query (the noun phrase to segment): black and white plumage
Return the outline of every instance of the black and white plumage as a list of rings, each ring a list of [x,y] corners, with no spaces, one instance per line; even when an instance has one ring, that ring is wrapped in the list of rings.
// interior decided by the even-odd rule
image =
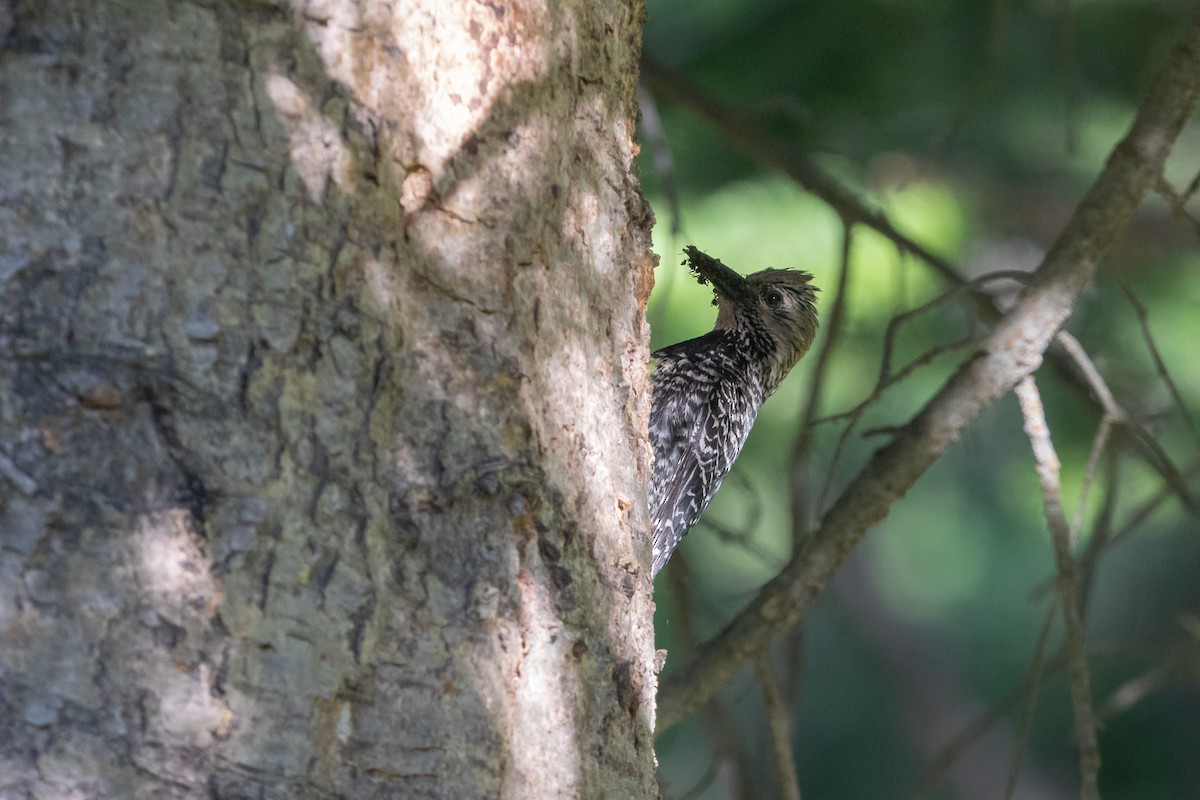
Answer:
[[[775,391],[797,361],[807,352],[818,327],[811,273],[770,268],[744,277],[693,247],[687,247],[688,262],[701,283],[712,283],[719,312],[714,330],[700,337],[666,347],[651,354],[652,403],[649,432],[654,458],[649,498],[653,529],[653,574],[658,574],[691,526],[695,525],[732,466],[745,441],[764,400]]]

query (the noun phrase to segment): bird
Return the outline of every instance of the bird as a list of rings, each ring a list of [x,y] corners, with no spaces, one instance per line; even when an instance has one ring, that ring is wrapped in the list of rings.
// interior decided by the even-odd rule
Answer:
[[[770,268],[744,276],[691,245],[684,250],[694,275],[702,284],[711,283],[718,312],[713,331],[699,337],[664,347],[650,354],[651,410],[648,432],[653,455],[649,499],[653,534],[652,577],[660,572],[689,529],[696,524],[738,456],[763,403],[810,348],[818,326],[812,273],[798,270]]]

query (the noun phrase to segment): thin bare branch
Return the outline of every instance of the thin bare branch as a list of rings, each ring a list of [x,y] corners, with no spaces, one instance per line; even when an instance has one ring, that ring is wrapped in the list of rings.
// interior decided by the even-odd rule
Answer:
[[[1113,425],[1124,421],[1126,415],[1121,407],[1117,404],[1111,391],[1082,346],[1075,337],[1063,329],[1056,335],[1056,340],[1081,371],[1101,405],[1104,412],[1092,445],[1076,510],[1070,526],[1070,547],[1074,549],[1082,524],[1090,489],[1094,484],[1100,457],[1106,447]]]
[[[1027,697],[1039,677],[1031,670],[1020,684],[1012,690],[1000,701],[982,713],[961,732],[943,747],[918,779],[912,791],[908,796],[909,800],[922,800],[938,788],[951,768],[968,750],[982,739],[996,723],[1019,707],[1023,699]],[[1041,674],[1042,678],[1053,676],[1064,668],[1066,660],[1062,649],[1047,660]]]
[[[1080,613],[1086,619],[1093,593],[1096,573],[1099,567],[1100,558],[1113,534],[1113,522],[1121,493],[1122,457],[1118,448],[1111,448],[1108,453],[1105,481],[1104,498],[1085,551],[1078,560],[1080,579]]]
[[[790,490],[792,510],[793,541],[797,544],[807,533],[808,520],[807,503],[811,493],[806,467],[813,434],[813,423],[819,410],[825,380],[834,350],[839,341],[844,324],[847,289],[850,275],[850,260],[853,241],[853,223],[843,221],[843,233],[839,273],[832,308],[829,313],[804,407],[798,434],[793,444],[789,462]]]
[[[984,409],[1040,364],[1045,350],[1119,232],[1123,229],[1158,174],[1200,94],[1200,18],[1197,14],[1156,78],[1130,129],[1035,274],[1034,280],[987,338],[979,355],[962,366],[933,398],[890,442],[873,456],[795,553],[791,561],[715,639],[704,646],[690,663],[663,681],[659,694],[658,729],[669,728],[723,687],[746,660],[757,656],[772,638],[793,625],[809,608],[847,554]]]
[[[992,281],[1006,279],[1026,283],[1032,276],[1031,272],[1019,270],[1005,270],[986,274],[960,286],[956,286],[921,305],[891,317],[885,332],[884,345],[884,355],[881,366],[880,383],[886,383],[891,376],[891,364],[896,334],[900,325],[940,305],[970,289],[977,289]]]
[[[1112,537],[1107,544],[1111,546],[1123,540],[1142,525],[1162,504],[1174,494],[1170,487],[1163,487],[1134,511],[1129,516],[1119,530]],[[1181,479],[1189,479],[1200,476],[1200,462],[1197,462],[1184,472]]]
[[[640,73],[647,86],[656,93],[691,110],[713,124],[725,137],[763,162],[773,165],[830,206],[845,223],[861,223],[885,236],[905,251],[913,254],[928,264],[949,283],[956,285],[967,283],[948,261],[896,229],[885,215],[874,209],[802,154],[795,152],[749,120],[695,86],[667,67],[648,60],[643,60]],[[987,298],[982,298],[985,304],[991,304]]]
[[[843,428],[840,434],[833,453],[825,470],[825,479],[817,500],[816,508],[821,509],[827,508],[827,497],[832,490],[833,484],[841,458],[851,435],[868,406],[868,400],[851,410],[849,421]]]
[[[1059,607],[1054,601],[1047,611],[1030,666],[1020,684],[1011,689],[1002,699],[976,717],[959,733],[943,745],[931,760],[907,796],[908,800],[925,800],[943,784],[956,763],[973,747],[981,742],[994,726],[1008,715],[1017,713],[1024,704],[1020,729],[1015,738],[1014,762],[1010,776],[1014,781],[1024,761],[1024,747],[1028,737],[1038,694],[1047,680],[1061,672],[1067,665],[1066,648],[1062,646],[1052,655],[1046,656],[1044,651]],[[1106,478],[1109,490],[1113,489],[1117,474],[1114,469]],[[1087,592],[1081,583],[1081,596],[1086,597]],[[1095,535],[1102,535],[1102,527]],[[1081,607],[1087,603],[1081,599]],[[1102,519],[1100,525],[1107,525]]]
[[[985,322],[994,322],[1002,316],[994,298],[965,278],[954,265],[898,230],[883,213],[871,207],[855,193],[821,169],[810,159],[778,141],[775,137],[729,106],[722,103],[671,70],[649,61],[642,61],[642,76],[646,86],[665,99],[678,103],[709,122],[731,142],[762,162],[778,169],[831,207],[844,222],[861,223],[881,234],[903,251],[917,257],[952,287],[965,287],[977,315]],[[1200,506],[1180,481],[1178,472],[1145,431],[1138,431],[1139,452],[1149,466],[1160,473],[1191,512],[1200,518]],[[1195,192],[1200,180],[1199,174],[1184,196],[1185,200]],[[1150,178],[1156,188],[1162,179],[1160,169]],[[1057,350],[1051,350],[1051,357],[1058,360]],[[1191,107],[1189,101],[1182,101],[1188,111]],[[1072,376],[1076,387],[1083,385]],[[1179,70],[1181,75],[1186,72],[1186,67]]]
[[[892,317],[885,332],[884,352],[876,385],[868,396],[855,406],[845,411],[810,421],[809,426],[848,420],[848,424],[842,429],[825,473],[826,477],[815,508],[824,509],[836,475],[836,468],[851,436],[859,421],[868,409],[882,398],[887,389],[904,381],[917,370],[944,354],[977,343],[980,339],[970,334],[952,342],[932,347],[894,373],[890,362],[894,349],[894,339],[901,324],[944,303],[968,289],[977,288],[994,279],[1029,280],[1030,272],[1001,272],[982,276],[970,282],[954,287],[921,305]],[[871,429],[864,436],[880,433],[882,429]],[[889,428],[886,432],[891,433],[895,428]],[[794,531],[796,542],[800,538]],[[794,517],[794,526],[798,520]]]
[[[1098,400],[1105,414],[1117,422],[1124,421],[1126,415],[1085,350],[1076,338],[1065,329],[1056,334],[1056,340],[1079,369]]]
[[[710,768],[700,780],[684,794],[681,800],[702,795],[721,774],[728,776],[732,771],[731,788],[738,798],[754,797],[754,787],[749,759],[741,740],[735,733],[735,725],[719,698],[713,698],[705,706],[703,713],[705,727],[713,746]],[[684,553],[671,560],[672,569],[667,570],[669,584],[676,601],[677,614],[675,620],[679,637],[690,650],[698,640],[695,617],[699,604],[693,595],[691,582],[685,579],[686,565]]]
[[[1001,271],[981,276],[969,282],[952,288],[921,305],[895,315],[890,319],[885,332],[882,359],[876,385],[869,396],[851,409],[814,420],[810,424],[822,424],[857,418],[871,405],[879,400],[887,389],[905,379],[918,369],[944,354],[978,341],[977,337],[970,334],[952,342],[930,348],[898,371],[893,373],[892,360],[896,338],[901,325],[958,296],[968,290],[977,289],[994,280],[1006,279],[1027,282],[1033,274],[1026,271]]]
[[[1185,203],[1200,190],[1200,172],[1198,172],[1189,183],[1181,198]]]
[[[908,796],[910,800],[922,800],[941,785],[954,764],[1004,717],[1017,710],[1024,699],[1026,706],[1018,741],[1028,738],[1025,729],[1030,723],[1037,694],[1046,680],[1062,671],[1067,664],[1066,647],[1061,647],[1053,656],[1045,657],[1043,652],[1057,608],[1055,603],[1049,609],[1035,649],[1035,655],[1022,682],[997,703],[981,714],[957,735],[943,746],[927,767]],[[1090,543],[1102,543],[1108,539],[1120,484],[1119,459],[1115,451],[1110,451],[1109,468],[1106,475],[1105,503],[1098,518]],[[1103,547],[1090,547],[1081,564],[1080,604],[1081,614],[1088,604],[1093,574]],[[1162,498],[1170,497],[1170,492],[1163,492]],[[1019,766],[1014,763],[1013,775]]]
[[[1054,340],[1071,361],[1076,364],[1102,411],[1101,428],[1097,435],[1096,445],[1103,446],[1102,438],[1108,435],[1104,425],[1105,418],[1113,425],[1118,425],[1128,433],[1131,442],[1148,465],[1156,471],[1189,512],[1200,517],[1200,506],[1193,497],[1185,476],[1180,472],[1164,449],[1147,428],[1131,415],[1117,402],[1097,370],[1078,341],[1066,331],[1060,331]],[[1194,433],[1196,429],[1160,359],[1152,339],[1148,338],[1149,346],[1169,387]],[[1137,310],[1140,306],[1137,300],[1127,288],[1122,286]],[[1143,317],[1143,330],[1148,335],[1147,325]],[[1078,516],[1072,529],[1078,529]],[[1094,444],[1093,457],[1098,452]]]
[[[1192,495],[1192,491],[1183,473],[1178,469],[1162,447],[1145,426],[1133,419],[1127,417],[1124,427],[1130,436],[1130,440],[1140,456],[1151,468],[1158,472],[1171,493],[1177,497],[1186,510],[1194,516],[1200,519],[1200,505]]]
[[[652,156],[651,161],[652,168],[660,182],[670,216],[670,232],[677,237],[682,231],[682,215],[673,157],[654,95],[643,86],[639,86],[636,97],[641,116],[640,123],[642,134],[641,139],[648,147]]]
[[[754,664],[756,675],[762,690],[764,705],[769,725],[780,796],[784,800],[800,800],[801,796],[796,768],[792,752],[792,740],[790,726],[790,716],[769,663],[765,655],[755,660]]]
[[[1196,192],[1197,187],[1200,183],[1200,175],[1199,173],[1189,186],[1184,195],[1177,194],[1165,178],[1161,176],[1155,185],[1155,191],[1167,201],[1171,207],[1173,215],[1178,219],[1189,224],[1198,235],[1200,235],[1200,221],[1187,210],[1186,205],[1191,196]]]
[[[734,527],[724,525],[712,519],[701,519],[696,528],[710,530],[722,543],[742,549],[767,569],[776,570],[782,566],[780,555],[765,548],[756,541],[752,533],[754,525]]]
[[[1200,445],[1200,431],[1173,379],[1159,351],[1149,327],[1147,310],[1130,288],[1123,282],[1118,283],[1134,310],[1140,325],[1146,345],[1155,365],[1156,370],[1166,386],[1196,442]]]
[[[774,571],[779,569],[785,561],[776,553],[765,548],[755,540],[754,532],[763,517],[763,502],[755,484],[748,479],[745,473],[735,469],[730,474],[724,485],[726,489],[735,488],[741,492],[746,499],[746,516],[733,526],[725,525],[716,520],[713,515],[707,515],[698,522],[697,528],[711,531],[724,544],[741,548],[770,570]]]
[[[872,392],[861,402],[849,410],[815,420],[812,425],[848,420],[841,432],[826,470],[826,477],[816,504],[817,509],[827,508],[827,499],[833,487],[837,467],[850,438],[858,423],[869,408],[881,399],[883,395],[891,386],[901,383],[918,370],[942,355],[976,344],[980,341],[976,336],[968,335],[960,339],[931,348],[915,358],[894,374],[885,366],[881,368],[880,378]],[[862,433],[863,437],[892,434],[899,430],[895,425],[868,429]]]
[[[1116,499],[1120,482],[1118,477],[1120,461],[1114,456],[1108,479],[1105,500],[1096,529],[1089,541],[1086,550],[1080,558],[1082,584],[1083,588],[1081,608],[1086,609],[1090,590],[1091,577],[1104,551],[1126,538],[1143,525],[1147,519],[1169,499],[1179,495],[1169,486],[1164,486],[1134,510],[1120,527],[1113,532],[1112,518],[1115,514]],[[1182,473],[1181,480],[1188,480],[1200,475],[1200,461]],[[1035,594],[1048,590],[1048,584],[1035,589]]]
[[[1014,754],[1003,798],[1009,800],[1013,796],[1021,769],[1028,749],[1038,697],[1045,678],[1046,666],[1046,651],[1057,610],[1057,603],[1051,603],[1047,610],[1037,641],[1024,691],[1025,699],[1020,728],[1014,742]]]
[[[1035,458],[1036,470],[1042,490],[1044,507],[1058,570],[1059,603],[1064,621],[1064,635],[1076,738],[1079,750],[1083,800],[1099,800],[1098,779],[1100,760],[1095,717],[1092,705],[1090,672],[1085,649],[1083,625],[1079,610],[1077,569],[1070,547],[1070,528],[1065,515],[1059,478],[1060,463],[1051,438],[1039,392],[1032,374],[1019,381],[1014,389],[1025,420],[1025,429]]]
[[[1069,535],[1069,542],[1072,550],[1076,545],[1086,511],[1087,503],[1091,488],[1094,484],[1098,470],[1100,458],[1106,447],[1112,429],[1113,421],[1107,415],[1102,418],[1093,440],[1075,513],[1071,521]]]

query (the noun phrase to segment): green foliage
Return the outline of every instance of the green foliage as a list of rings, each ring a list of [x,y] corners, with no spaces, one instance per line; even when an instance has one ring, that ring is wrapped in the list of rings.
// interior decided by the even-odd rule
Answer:
[[[1186,18],[1189,3],[1113,0],[1078,5],[884,1],[855,4],[650,0],[645,56],[670,65],[839,179],[901,230],[972,277],[999,269],[1034,269],[1127,126],[1149,79]],[[772,661],[792,695],[794,750],[803,793],[811,797],[905,797],[940,748],[976,715],[1005,701],[1027,675],[1053,590],[1054,562],[1030,450],[1015,401],[1009,397],[992,407],[868,537],[803,624],[803,644],[779,643]],[[1101,732],[1101,791],[1106,800],[1200,797],[1200,544],[1197,518],[1168,498],[1103,554],[1089,582],[1087,617],[1095,707],[1108,716]],[[708,121],[665,103],[659,107],[675,163],[682,234],[671,236],[662,179],[645,158],[642,175],[660,220],[655,247],[663,258],[649,312],[655,348],[711,329],[711,289],[695,285],[679,262],[684,244],[694,244],[745,273],[773,265],[814,271],[825,327],[834,301],[843,235],[838,215],[821,201],[722,139]],[[1200,271],[1199,226],[1178,217],[1161,197],[1150,198],[1068,323],[1125,409],[1143,423],[1181,471],[1200,461],[1200,440],[1159,375],[1124,285],[1144,304],[1155,344],[1192,417],[1200,424]],[[824,328],[813,350],[764,409],[734,472],[658,583],[658,645],[669,649],[668,671],[685,662],[695,641],[713,636],[787,560],[792,549],[790,456],[824,339]],[[877,233],[855,227],[844,325],[822,386],[820,415],[848,411],[871,394],[877,380],[890,317],[933,299],[947,288],[931,269]],[[748,671],[719,700],[733,731],[717,737],[712,716],[698,715],[661,738],[658,749],[668,798],[737,797],[737,764],[757,796],[771,796],[773,765],[760,694]],[[886,437],[862,432],[906,423],[971,351],[945,351],[872,404],[834,459],[844,422],[816,425],[802,483],[807,520],[831,500]],[[1017,796],[1077,796],[1078,774],[1067,684],[1052,664],[1036,705]],[[1085,553],[1111,504],[1107,535],[1115,535],[1164,484],[1130,436],[1114,435],[1085,505],[1078,550]],[[1048,364],[1037,375],[1059,458],[1068,517],[1075,513],[1100,415],[1085,393]],[[899,328],[892,370],[981,328],[968,305],[951,300]],[[1029,702],[1022,698],[932,797],[970,797],[971,769],[1009,770]],[[1200,171],[1200,126],[1193,121],[1168,164],[1166,179],[1181,193]],[[1054,625],[1046,655],[1057,652],[1062,628]],[[1140,695],[1129,694],[1147,674],[1155,678]]]

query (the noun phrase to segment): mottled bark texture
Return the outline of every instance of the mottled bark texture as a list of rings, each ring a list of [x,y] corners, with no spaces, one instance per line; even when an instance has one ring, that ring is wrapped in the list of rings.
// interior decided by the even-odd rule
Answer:
[[[634,97],[641,2],[436,0],[218,3],[164,0],[0,0],[0,798],[428,798],[653,797],[652,642],[644,428],[649,216],[632,174]]]

